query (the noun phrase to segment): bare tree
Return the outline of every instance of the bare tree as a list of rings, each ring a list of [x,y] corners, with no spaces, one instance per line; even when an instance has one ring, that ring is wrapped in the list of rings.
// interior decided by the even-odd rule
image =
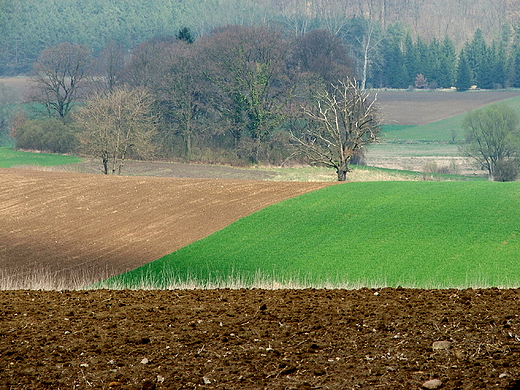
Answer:
[[[126,159],[129,155],[135,157],[145,158],[151,155],[154,148],[152,140],[156,130],[155,120],[151,113],[152,100],[147,92],[143,89],[137,88],[132,90],[121,88],[117,88],[107,93],[94,97],[76,112],[74,116],[79,132],[80,145],[86,154],[98,157],[102,159],[104,174],[120,174]]]
[[[366,89],[366,81],[368,77],[368,73],[369,67],[372,61],[372,52],[377,50],[378,47],[383,40],[382,34],[378,29],[379,26],[375,20],[369,19],[363,19],[364,25],[364,33],[361,39],[358,37],[357,39],[362,49],[362,60],[363,58],[362,71],[361,88],[362,90]]]
[[[325,84],[329,85],[333,83],[337,80],[351,77],[355,74],[354,64],[342,39],[326,30],[317,29],[310,32],[299,38],[296,43],[293,55],[293,60],[298,66],[301,72],[306,73],[312,73],[321,77]]]
[[[293,136],[293,140],[299,148],[299,152],[307,156],[311,163],[324,165],[336,169],[338,181],[345,181],[350,161],[361,149],[365,145],[377,141],[380,131],[380,126],[376,108],[376,97],[372,98],[370,94],[358,88],[354,79],[348,79],[332,85],[332,92],[323,91],[318,94],[314,105],[310,108],[303,109],[305,115],[310,121],[304,134],[299,136]]]
[[[77,45],[65,42],[58,46],[45,49],[40,55],[37,62],[34,67],[36,90],[32,100],[42,103],[47,109],[50,116],[53,111],[60,119],[64,120],[70,112],[74,103],[78,98],[85,81],[88,68],[91,63],[91,54],[89,48],[83,45]]]
[[[157,108],[163,122],[162,137],[171,147],[176,136],[181,136],[183,147],[183,156],[191,161],[194,141],[209,129],[202,125],[206,111],[209,92],[208,81],[202,73],[198,56],[194,46],[182,41],[177,41],[165,55],[158,57],[157,62],[161,61],[166,64],[162,73],[156,80],[153,88]]]
[[[119,43],[113,40],[110,40],[103,50],[99,54],[93,63],[92,72],[95,80],[99,86],[99,89],[111,91],[113,90],[122,83],[124,65],[125,61],[125,51],[121,43]]]

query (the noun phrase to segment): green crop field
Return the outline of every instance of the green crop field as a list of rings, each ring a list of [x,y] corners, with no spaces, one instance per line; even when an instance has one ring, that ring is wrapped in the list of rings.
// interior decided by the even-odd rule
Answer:
[[[9,168],[19,166],[35,165],[40,166],[49,166],[78,163],[83,160],[79,157],[55,154],[38,153],[24,152],[15,150],[8,148],[0,148],[0,168]]]
[[[154,262],[103,282],[103,287],[134,288],[148,287],[165,288],[189,282],[197,286],[226,285],[238,280],[241,285],[250,286],[260,279],[284,285],[345,287],[354,286],[459,287],[520,286],[520,195],[520,182],[499,183],[487,182],[373,182],[349,183],[330,187],[276,204],[241,220],[218,232]]]

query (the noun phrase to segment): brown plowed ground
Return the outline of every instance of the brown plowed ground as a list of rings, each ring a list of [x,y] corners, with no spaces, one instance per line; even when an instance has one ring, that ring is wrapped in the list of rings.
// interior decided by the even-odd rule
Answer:
[[[94,281],[127,271],[159,258],[225,227],[238,219],[279,201],[327,186],[334,183],[274,182],[243,180],[185,179],[150,177],[121,177],[11,169],[0,169],[0,275],[5,281],[6,275],[21,281],[33,274],[53,275],[56,280],[69,280],[77,287],[77,278]]]
[[[446,290],[362,289],[353,291],[337,290],[245,290],[169,291],[0,292],[0,389],[339,389],[419,389],[429,380],[436,379],[442,382],[442,389],[520,389],[520,290]],[[436,341],[448,341],[447,349],[433,349]]]

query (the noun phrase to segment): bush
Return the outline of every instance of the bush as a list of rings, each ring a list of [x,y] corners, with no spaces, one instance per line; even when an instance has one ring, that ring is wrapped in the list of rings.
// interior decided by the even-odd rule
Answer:
[[[16,122],[12,129],[11,135],[16,141],[17,148],[31,150],[36,150],[57,153],[65,153],[72,152],[77,146],[77,140],[76,136],[70,127],[66,125],[62,122],[56,119],[36,119],[34,120],[20,120]]]
[[[503,182],[511,181],[515,181],[520,173],[520,169],[518,161],[514,160],[499,160],[495,165],[493,177],[493,180]]]

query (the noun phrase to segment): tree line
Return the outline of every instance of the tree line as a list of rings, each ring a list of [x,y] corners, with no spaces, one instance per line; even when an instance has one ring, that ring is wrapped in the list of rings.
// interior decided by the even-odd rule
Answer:
[[[16,115],[10,132],[18,147],[63,153],[72,152],[101,158],[103,173],[120,173],[127,158],[162,158],[211,163],[254,164],[260,163],[281,164],[289,159],[303,159],[335,168],[340,180],[345,180],[350,163],[362,161],[364,145],[377,139],[379,132],[377,109],[372,97],[365,91],[377,81],[380,86],[405,87],[412,81],[417,88],[448,87],[454,85],[462,91],[475,84],[484,88],[497,88],[514,79],[517,47],[514,36],[504,34],[504,40],[487,43],[479,29],[457,54],[451,39],[425,41],[419,38],[415,40],[396,24],[392,34],[378,40],[377,29],[365,20],[361,23],[370,31],[358,45],[364,58],[361,67],[344,38],[325,29],[314,29],[304,34],[288,35],[285,30],[264,25],[258,26],[230,25],[217,28],[197,39],[188,28],[179,29],[174,36],[153,37],[138,46],[129,54],[121,42],[111,41],[94,57],[89,47],[65,42],[42,51],[33,67],[33,88],[26,109]],[[370,71],[366,64],[387,61],[379,72]],[[371,57],[374,45],[381,45],[382,57]]]
[[[11,132],[19,148],[44,150],[63,153],[72,151],[101,158],[104,173],[120,173],[126,158],[163,158],[212,163],[254,164],[265,163],[282,164],[287,158],[305,154],[300,146],[321,143],[308,130],[319,128],[310,113],[319,108],[315,105],[317,95],[336,98],[339,83],[355,79],[355,65],[343,40],[325,30],[313,30],[304,35],[288,38],[281,30],[264,26],[250,27],[239,25],[218,28],[196,41],[188,28],[180,29],[174,36],[153,38],[139,45],[129,57],[121,44],[112,41],[94,58],[87,46],[65,43],[43,50],[34,66],[33,89],[26,110],[17,114]],[[365,142],[363,131],[377,132],[378,123],[370,113],[370,126],[348,130],[353,134],[361,134],[358,141],[340,147],[345,155],[342,165],[337,167],[344,177],[351,161]],[[360,118],[369,106],[366,96],[354,115]],[[358,89],[353,81],[343,92],[346,100],[346,93]]]
[[[374,87],[402,88],[414,87],[421,88],[448,88],[455,87],[459,90],[466,90],[473,86],[483,89],[499,89],[512,87],[516,88],[520,87],[520,37],[517,32],[504,25],[501,37],[490,42],[486,42],[481,28],[476,30],[471,40],[467,40],[458,52],[453,42],[448,36],[441,40],[434,38],[429,41],[418,38],[414,41],[409,33],[402,29],[396,29],[386,36],[381,54],[374,59],[373,75],[370,81]]]

